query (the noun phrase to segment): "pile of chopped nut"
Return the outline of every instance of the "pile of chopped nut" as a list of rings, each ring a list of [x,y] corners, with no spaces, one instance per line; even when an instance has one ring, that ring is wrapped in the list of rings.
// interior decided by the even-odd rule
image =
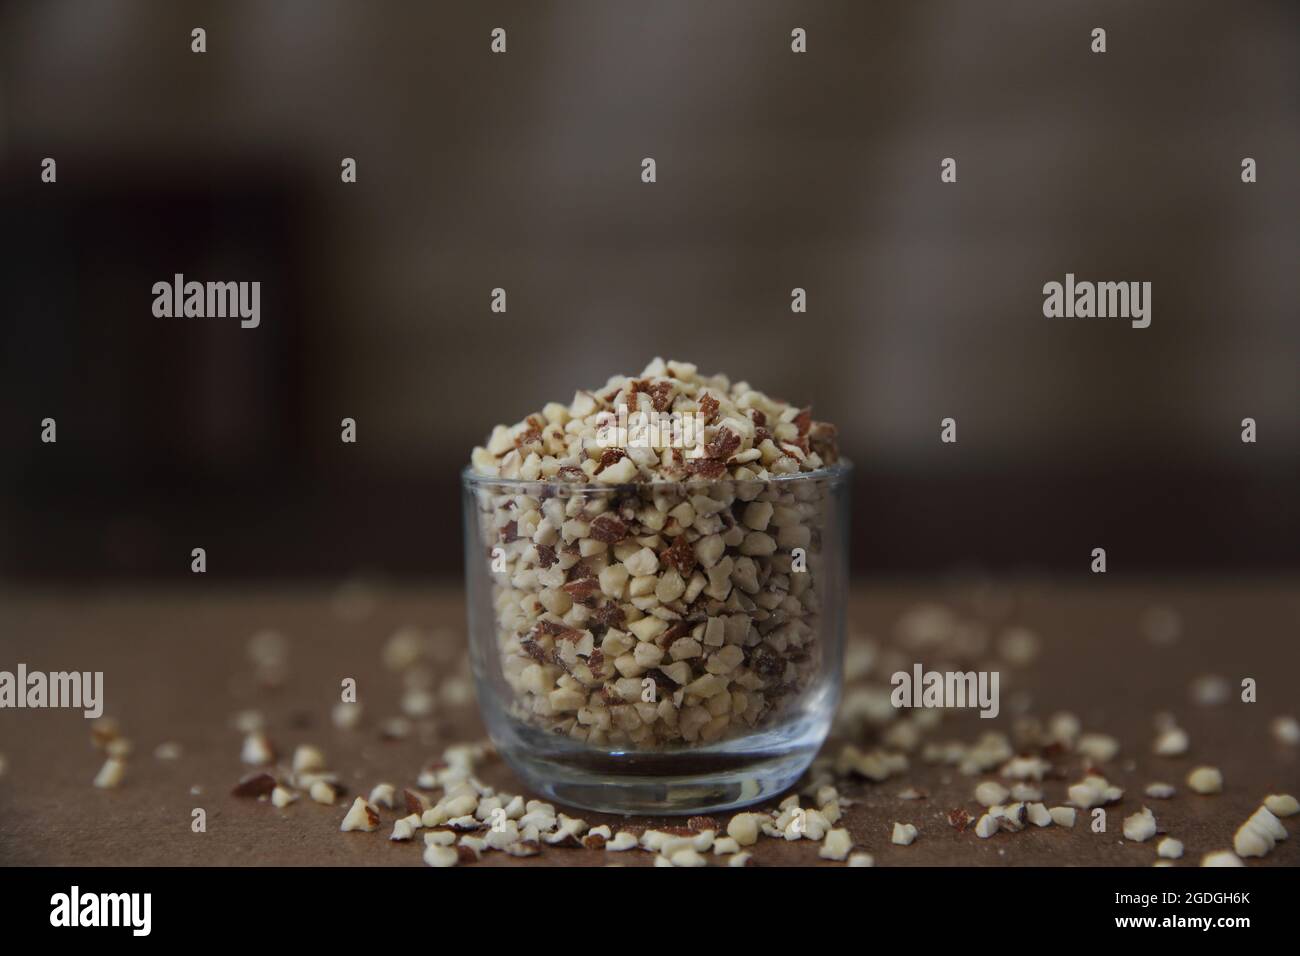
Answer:
[[[638,376],[615,376],[601,389],[578,392],[569,407],[554,402],[512,427],[497,426],[487,444],[473,451],[472,468],[480,476],[543,482],[538,487],[481,483],[477,491],[484,560],[493,564],[494,605],[502,673],[515,694],[510,710],[518,720],[597,745],[645,748],[705,744],[764,725],[807,690],[822,670],[820,597],[816,573],[826,512],[826,484],[777,480],[816,471],[837,461],[833,429],[801,410],[722,376],[702,377],[693,365],[656,359]],[[703,423],[699,449],[610,444],[600,436],[612,412],[620,407],[637,414],[697,415]],[[654,681],[654,695],[645,695],[645,679]]]

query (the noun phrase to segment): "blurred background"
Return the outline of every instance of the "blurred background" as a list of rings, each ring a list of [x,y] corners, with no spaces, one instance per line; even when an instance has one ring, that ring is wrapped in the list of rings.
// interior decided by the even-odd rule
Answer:
[[[355,575],[412,579],[460,574],[458,471],[491,428],[662,355],[742,378],[840,425],[844,450],[856,463],[854,566],[863,575],[916,575],[964,568],[1085,574],[1093,547],[1107,547],[1111,574],[1282,573],[1300,568],[1300,184],[1300,5],[1290,2],[696,2],[59,2],[0,4],[0,578],[25,583],[184,578],[193,546],[207,548],[209,576],[254,581]],[[1152,282],[1153,324],[1043,318],[1041,286],[1070,272],[1082,279]],[[155,319],[151,286],[180,272],[192,280],[261,281],[261,328],[243,331],[235,319]],[[940,443],[940,418],[957,419],[959,443]],[[808,289],[808,314],[790,313],[793,287]],[[807,29],[809,53],[790,53],[792,28]],[[358,443],[340,443],[341,418],[357,419]],[[492,288],[507,289],[509,313],[489,311]],[[1090,30],[1107,29],[1108,53],[1090,53]],[[489,52],[492,28],[507,29],[508,53]],[[942,158],[957,159],[958,183],[939,182]],[[1257,419],[1258,444],[1240,442],[1242,418]],[[656,158],[658,183],[640,182],[641,158]],[[1240,182],[1244,156],[1258,161],[1259,183]],[[342,158],[357,159],[358,183],[340,182]],[[40,182],[42,158],[57,159],[57,184]],[[41,444],[44,417],[57,419],[58,444]],[[193,27],[207,30],[207,53],[189,52]]]

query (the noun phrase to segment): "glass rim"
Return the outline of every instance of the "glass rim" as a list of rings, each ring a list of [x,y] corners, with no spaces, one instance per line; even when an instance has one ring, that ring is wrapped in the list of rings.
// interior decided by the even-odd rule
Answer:
[[[818,480],[844,480],[855,467],[850,459],[841,457],[833,464],[812,470],[759,478],[690,478],[678,481],[631,482],[615,484],[595,483],[579,483],[546,479],[503,478],[474,472],[472,465],[466,465],[461,471],[462,484],[466,487],[490,486],[523,494],[535,493],[524,489],[564,489],[565,494],[625,492],[629,489],[670,489],[676,487],[714,487],[754,483],[786,485]]]

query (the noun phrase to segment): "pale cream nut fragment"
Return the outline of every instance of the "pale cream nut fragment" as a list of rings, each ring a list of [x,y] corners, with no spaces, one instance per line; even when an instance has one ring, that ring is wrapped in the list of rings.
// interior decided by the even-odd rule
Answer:
[[[95,787],[102,789],[110,789],[118,787],[121,783],[125,775],[126,765],[124,761],[116,757],[110,757],[104,764],[94,779],[93,783]]]
[[[1118,801],[1123,795],[1123,790],[1111,784],[1104,777],[1090,773],[1084,780],[1070,786],[1067,791],[1070,801],[1080,808],[1087,809]]]
[[[394,821],[393,831],[388,838],[392,841],[403,841],[412,839],[415,833],[420,827],[420,816],[416,814],[411,814],[406,817],[400,818]]]
[[[1002,804],[1007,799],[1009,792],[1006,787],[995,781],[984,781],[976,786],[974,792],[974,799],[983,806],[988,807]]]
[[[1294,746],[1300,744],[1300,723],[1294,716],[1279,716],[1272,721],[1271,728],[1275,739],[1284,744]]]
[[[161,760],[174,760],[179,759],[182,755],[182,748],[180,744],[175,742],[163,742],[156,747],[154,753],[155,758]]]
[[[891,843],[898,845],[907,846],[914,842],[918,834],[917,828],[912,824],[895,822],[891,837]]]
[[[1058,806],[1050,809],[1050,813],[1052,820],[1055,825],[1071,828],[1075,825],[1076,819],[1076,809],[1072,807]]]
[[[1275,816],[1266,807],[1260,806],[1237,831],[1234,837],[1234,849],[1239,857],[1263,857],[1273,849],[1277,841],[1287,839],[1288,833]]]
[[[1173,756],[1185,754],[1189,748],[1189,737],[1185,731],[1177,727],[1170,727],[1160,733],[1155,742],[1153,749],[1156,754],[1162,756]]]
[[[1264,806],[1277,817],[1288,817],[1300,812],[1300,805],[1295,797],[1289,794],[1276,794],[1265,797]]]
[[[669,857],[669,862],[676,867],[702,867],[707,865],[707,858],[702,855],[693,847],[682,847],[674,851]]]
[[[727,865],[731,867],[742,867],[747,866],[753,854],[746,851],[741,852],[727,857]]]
[[[264,732],[258,730],[249,733],[245,738],[241,753],[241,759],[244,763],[255,766],[263,766],[272,762],[276,756],[268,738]]]
[[[638,840],[636,836],[628,831],[619,831],[614,837],[606,842],[604,849],[611,852],[620,852],[630,850],[638,845]]]
[[[982,839],[986,839],[997,833],[1000,827],[999,818],[991,813],[985,813],[978,820],[975,827],[976,836]]]
[[[459,861],[459,854],[454,846],[428,845],[424,851],[423,860],[429,866],[441,868],[456,866]]]
[[[820,858],[841,861],[845,860],[853,846],[853,842],[848,830],[844,828],[837,828],[827,832],[818,854]]]
[[[1029,821],[1039,827],[1045,827],[1053,824],[1053,818],[1051,813],[1043,803],[1039,802],[1026,804],[1026,816]]]
[[[357,831],[366,832],[372,832],[378,828],[380,821],[378,811],[363,798],[358,796],[351,807],[340,825],[340,831],[345,832]]]
[[[1208,795],[1222,792],[1223,786],[1223,775],[1217,768],[1202,766],[1194,769],[1187,778],[1187,783],[1190,789],[1199,794]]]
[[[732,817],[727,826],[727,834],[741,846],[749,846],[756,843],[759,835],[759,825],[760,819],[765,819],[754,813],[741,813]]]
[[[295,775],[299,774],[323,771],[327,769],[324,754],[316,747],[309,745],[301,745],[295,750],[292,762],[292,768]]]
[[[874,867],[874,857],[869,853],[861,852],[851,854],[847,862],[847,866],[854,867]]]
[[[309,792],[310,798],[315,802],[328,805],[332,805],[336,799],[336,792],[333,786],[327,782],[319,780],[311,785]]]
[[[1119,750],[1119,741],[1108,735],[1094,733],[1085,734],[1079,738],[1076,749],[1082,754],[1097,762],[1105,763],[1113,759]]]
[[[1157,845],[1157,853],[1159,857],[1172,860],[1181,858],[1184,851],[1184,846],[1182,842],[1172,837],[1164,837]]]
[[[1167,783],[1161,782],[1153,782],[1146,787],[1144,792],[1149,797],[1155,799],[1168,799],[1173,797],[1176,792],[1176,788]]]
[[[368,802],[376,806],[381,806],[392,810],[395,806],[395,788],[392,784],[386,783],[380,783],[371,789]]]
[[[1223,850],[1209,853],[1204,855],[1200,865],[1204,867],[1241,867],[1245,866],[1244,862],[1231,851]]]
[[[740,846],[734,838],[728,837],[722,837],[714,840],[712,847],[712,851],[714,855],[728,855],[740,852]]]
[[[108,755],[121,758],[129,757],[133,750],[133,745],[131,741],[124,737],[118,737],[107,742],[105,750]]]
[[[271,803],[276,807],[281,809],[298,800],[299,794],[283,786],[277,785],[273,790],[271,796]]]
[[[456,841],[456,832],[446,829],[440,829],[425,833],[424,840],[426,846],[442,846],[446,847],[453,846]]]
[[[359,725],[363,712],[362,705],[358,702],[339,702],[332,708],[331,717],[333,725],[340,730],[353,730]]]
[[[1145,805],[1140,812],[1126,817],[1123,824],[1123,831],[1125,838],[1137,842],[1143,842],[1156,834],[1157,830],[1157,825],[1154,815]]]

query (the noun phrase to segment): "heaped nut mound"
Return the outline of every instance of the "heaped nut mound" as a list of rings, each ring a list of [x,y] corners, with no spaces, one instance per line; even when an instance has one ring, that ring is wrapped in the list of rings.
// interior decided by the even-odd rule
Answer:
[[[540,482],[523,488],[483,484],[477,501],[486,560],[493,563],[494,602],[502,671],[515,695],[511,710],[518,720],[600,746],[657,748],[667,744],[702,744],[761,727],[810,687],[821,669],[821,621],[817,580],[828,489],[824,477],[782,481],[837,461],[833,426],[812,422],[810,414],[721,376],[700,377],[692,364],[654,360],[639,377],[615,376],[602,389],[578,392],[571,406],[552,404],[511,428],[497,427],[486,448],[475,448],[472,468],[481,475]],[[691,447],[656,447],[640,429],[647,418],[675,416],[704,424]],[[630,422],[616,445],[605,430],[622,405]]]

